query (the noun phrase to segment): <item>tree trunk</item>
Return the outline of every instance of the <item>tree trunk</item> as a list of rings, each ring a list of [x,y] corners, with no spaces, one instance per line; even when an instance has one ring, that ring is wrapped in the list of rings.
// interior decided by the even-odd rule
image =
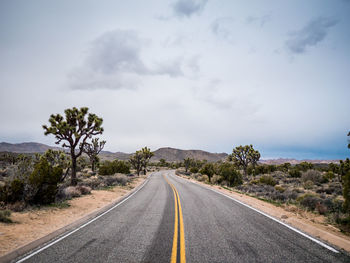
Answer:
[[[144,174],[145,176],[147,172],[145,168],[144,170]]]
[[[76,157],[73,157],[72,155],[72,166],[71,181],[71,185],[73,186],[77,185],[76,170],[77,166]]]
[[[95,172],[95,162],[93,159],[91,163],[92,168],[92,172]]]

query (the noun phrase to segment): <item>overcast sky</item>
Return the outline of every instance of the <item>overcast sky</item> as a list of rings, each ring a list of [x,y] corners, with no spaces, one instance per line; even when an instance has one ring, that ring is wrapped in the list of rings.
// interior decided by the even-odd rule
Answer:
[[[132,152],[147,145],[153,150],[166,146],[184,149],[199,149],[215,152],[231,152],[233,147],[252,143],[261,153],[263,158],[282,157],[323,159],[344,158],[350,155],[347,145],[347,134],[350,129],[350,0],[292,0],[288,1],[272,0],[241,1],[187,0],[109,1],[67,0],[53,1],[1,0],[0,5],[0,140],[13,143],[34,141],[54,145],[54,136],[44,136],[41,125],[47,123],[51,113],[62,113],[66,108],[85,106],[104,119],[106,150]]]

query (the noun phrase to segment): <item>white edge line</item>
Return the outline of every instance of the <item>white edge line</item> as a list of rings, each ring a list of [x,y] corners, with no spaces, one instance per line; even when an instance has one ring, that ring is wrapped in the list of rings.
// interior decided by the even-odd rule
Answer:
[[[76,232],[90,224],[106,214],[120,205],[126,201],[134,195],[140,190],[144,187],[149,180],[149,178],[147,178],[147,179],[141,186],[141,187],[129,196],[106,211],[84,224],[72,231],[59,238],[54,241],[35,251],[23,258],[15,262],[19,263],[23,262],[28,259],[46,249],[57,243]]]
[[[186,180],[192,183],[217,193],[226,197],[242,205],[255,211],[256,212],[261,214],[282,225],[299,234],[307,238],[325,248],[335,253],[339,253],[339,251],[328,245],[316,239],[311,236],[306,234],[295,228],[271,216],[261,211],[242,202],[232,197],[214,189],[212,189],[206,186],[199,184],[199,183],[188,180]],[[180,178],[184,180],[185,180],[185,179],[179,176],[176,176],[176,178]]]

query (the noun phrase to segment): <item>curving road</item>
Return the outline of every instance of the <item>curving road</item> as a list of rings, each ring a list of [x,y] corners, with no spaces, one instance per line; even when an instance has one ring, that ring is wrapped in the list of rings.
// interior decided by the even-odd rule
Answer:
[[[17,262],[131,262],[259,262],[350,262],[350,257],[341,252],[336,253],[276,222],[224,196],[175,176],[174,171],[162,171],[152,175],[144,186],[137,193],[103,216],[54,244],[50,244],[39,252],[34,251]]]

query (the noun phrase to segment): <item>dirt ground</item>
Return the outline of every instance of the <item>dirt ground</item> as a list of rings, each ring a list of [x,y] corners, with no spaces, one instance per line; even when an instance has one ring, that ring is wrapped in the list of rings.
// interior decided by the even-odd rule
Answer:
[[[293,205],[283,205],[280,207],[247,195],[228,190],[217,185],[209,185],[189,178],[185,176],[180,176],[186,179],[220,191],[248,205],[274,217],[298,229],[315,237],[325,241],[330,244],[350,252],[350,237],[344,234],[334,226],[327,224],[326,217],[318,214],[305,211]]]
[[[108,190],[93,190],[90,195],[87,195],[70,200],[67,202],[71,205],[66,208],[46,207],[41,209],[34,209],[30,211],[20,212],[13,212],[11,215],[11,219],[16,223],[8,224],[0,223],[0,256],[8,253],[20,247],[49,234],[91,213],[119,199],[123,196],[142,183],[145,179],[145,177],[141,177],[134,179],[128,186],[117,186]]]

